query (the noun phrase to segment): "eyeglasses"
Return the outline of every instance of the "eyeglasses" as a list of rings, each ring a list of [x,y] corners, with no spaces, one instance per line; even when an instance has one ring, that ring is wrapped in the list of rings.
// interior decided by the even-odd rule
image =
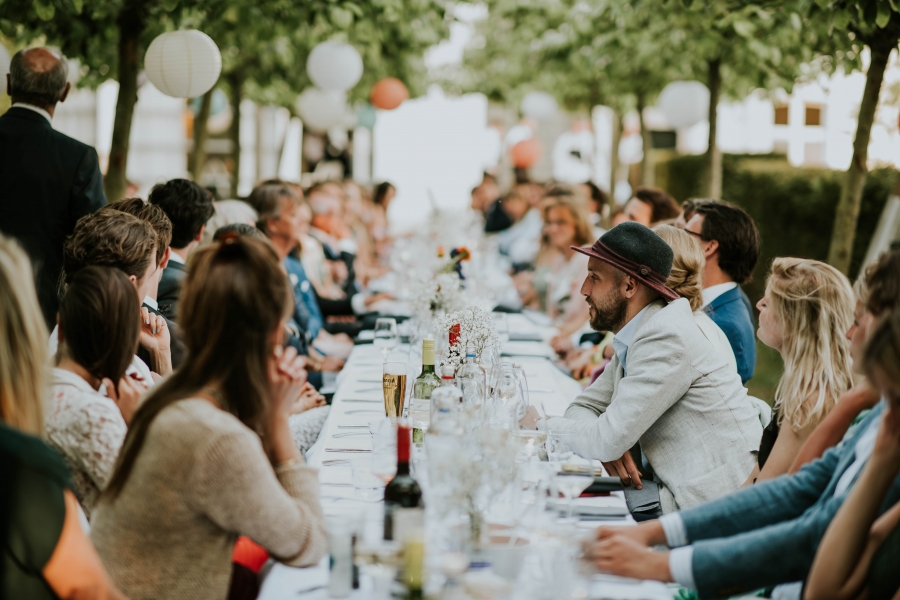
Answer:
[[[696,237],[697,239],[701,241],[705,241],[702,235],[702,234],[692,231],[686,228],[682,230],[689,234]]]

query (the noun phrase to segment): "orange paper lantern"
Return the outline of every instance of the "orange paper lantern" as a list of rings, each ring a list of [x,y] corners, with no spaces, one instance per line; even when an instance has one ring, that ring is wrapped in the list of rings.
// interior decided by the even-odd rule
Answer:
[[[409,98],[409,93],[403,82],[395,78],[390,77],[379,80],[373,87],[370,94],[370,98],[372,105],[379,109],[388,110],[392,110],[400,106],[405,100]]]
[[[512,161],[515,168],[526,169],[531,167],[537,162],[540,157],[541,151],[540,143],[535,138],[530,138],[517,143],[512,147],[510,152]]]

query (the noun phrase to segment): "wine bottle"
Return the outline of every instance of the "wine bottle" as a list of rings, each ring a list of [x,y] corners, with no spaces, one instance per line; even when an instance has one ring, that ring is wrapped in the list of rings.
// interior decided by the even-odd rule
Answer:
[[[424,440],[424,434],[429,427],[431,408],[431,395],[434,389],[441,385],[441,380],[435,373],[434,347],[435,343],[433,339],[423,339],[422,344],[422,372],[415,380],[409,414],[413,428],[412,437],[413,444],[421,444]]]
[[[385,540],[396,540],[402,544],[410,533],[422,529],[424,521],[424,504],[420,486],[410,474],[410,465],[411,432],[408,423],[402,421],[397,428],[398,441],[397,446],[397,469],[395,477],[385,486],[384,499],[384,527],[383,536]]]

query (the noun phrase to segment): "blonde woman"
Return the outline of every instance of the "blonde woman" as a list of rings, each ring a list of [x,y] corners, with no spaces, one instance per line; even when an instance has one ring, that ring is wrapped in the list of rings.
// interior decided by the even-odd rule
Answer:
[[[39,307],[33,281],[33,272],[24,251],[13,241],[0,234],[0,466],[0,531],[4,532],[0,544],[6,550],[0,554],[0,598],[27,598],[31,599],[76,598],[118,599],[123,597],[110,581],[96,552],[81,528],[78,502],[71,489],[68,470],[60,457],[35,436],[42,433],[47,354],[47,332]]]
[[[745,485],[786,474],[804,443],[819,423],[833,410],[838,399],[854,384],[849,340],[845,336],[853,324],[855,299],[849,282],[838,270],[820,261],[795,258],[778,258],[773,262],[764,297],[756,305],[760,312],[758,337],[764,344],[779,351],[784,361],[784,373],[777,387],[773,406],[775,415],[763,434],[759,455],[759,462]]]

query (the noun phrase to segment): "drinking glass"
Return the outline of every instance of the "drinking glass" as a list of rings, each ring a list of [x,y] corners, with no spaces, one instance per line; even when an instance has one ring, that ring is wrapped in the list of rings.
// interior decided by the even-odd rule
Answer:
[[[578,518],[574,515],[575,502],[582,492],[590,486],[594,480],[593,476],[577,474],[561,474],[557,473],[554,477],[554,484],[567,500],[567,515],[565,519],[566,522],[577,522]]]
[[[374,456],[362,456],[354,458],[351,462],[352,477],[355,494],[358,499],[369,501],[381,499],[383,495],[385,484],[378,476],[375,468],[376,460]]]
[[[372,473],[386,485],[396,474],[397,435],[394,425],[395,419],[385,418],[368,422],[369,431],[372,437]]]
[[[572,446],[576,433],[572,431],[550,431],[547,440],[547,450],[549,461],[557,466],[558,470],[575,455]]]
[[[402,417],[405,401],[408,375],[406,362],[385,362],[383,366],[383,394],[386,417]]]
[[[381,349],[383,356],[383,360],[387,361],[390,350],[397,346],[399,341],[396,319],[390,318],[378,318],[375,325],[373,342],[376,348]]]

